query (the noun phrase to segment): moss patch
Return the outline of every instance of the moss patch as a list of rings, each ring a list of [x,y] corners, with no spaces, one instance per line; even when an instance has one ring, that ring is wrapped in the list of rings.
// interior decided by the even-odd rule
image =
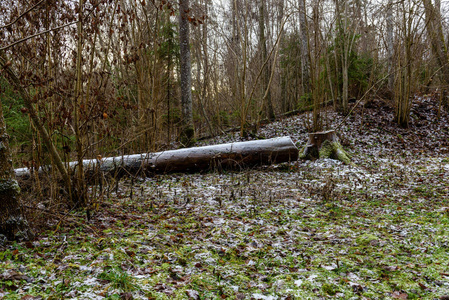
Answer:
[[[364,234],[356,238],[356,240],[357,244],[361,245],[366,246],[373,242],[378,240],[378,237],[372,234]]]
[[[319,158],[327,158],[339,160],[348,165],[353,165],[353,164],[350,159],[350,155],[343,149],[342,145],[338,142],[331,142],[327,140],[325,140],[322,144],[320,149],[319,152]]]

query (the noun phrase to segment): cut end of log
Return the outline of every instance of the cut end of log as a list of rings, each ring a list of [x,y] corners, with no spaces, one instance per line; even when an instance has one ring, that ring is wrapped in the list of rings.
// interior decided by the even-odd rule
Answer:
[[[308,160],[313,160],[321,158],[329,158],[338,160],[344,163],[349,165],[353,165],[350,159],[350,155],[344,150],[342,146],[339,142],[335,130],[329,130],[329,131],[310,133],[308,142],[304,149],[300,158]]]

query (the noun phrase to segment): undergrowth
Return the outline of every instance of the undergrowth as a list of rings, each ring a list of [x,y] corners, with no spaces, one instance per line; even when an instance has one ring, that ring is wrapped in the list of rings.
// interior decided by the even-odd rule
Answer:
[[[324,299],[328,298],[351,299],[435,299],[449,294],[449,160],[447,151],[426,151],[419,147],[421,139],[426,138],[428,144],[433,142],[431,135],[414,136],[401,134],[403,139],[416,139],[414,148],[401,148],[392,142],[403,143],[395,134],[390,134],[377,123],[372,123],[369,135],[350,131],[343,131],[353,142],[346,143],[345,150],[351,153],[356,166],[346,165],[331,159],[285,164],[244,171],[202,174],[176,174],[122,180],[108,196],[98,200],[98,204],[89,221],[83,211],[49,214],[45,209],[37,210],[47,219],[37,240],[21,243],[11,243],[0,249],[0,299],[78,299]],[[293,129],[298,118],[289,119]],[[354,129],[359,119],[354,118],[351,125]],[[289,130],[285,119],[281,130]]]

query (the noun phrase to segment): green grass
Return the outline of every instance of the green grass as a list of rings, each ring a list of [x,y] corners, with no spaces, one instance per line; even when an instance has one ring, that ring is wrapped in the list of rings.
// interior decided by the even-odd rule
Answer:
[[[51,228],[32,243],[13,243],[0,251],[0,299],[19,299],[26,294],[47,299],[73,298],[82,299],[118,299],[128,292],[136,299],[188,299],[187,293],[197,293],[200,299],[255,298],[260,295],[304,299],[334,298],[345,299],[392,299],[401,295],[410,299],[433,299],[449,294],[449,214],[440,208],[449,207],[448,189],[449,176],[441,176],[434,172],[433,164],[418,159],[408,164],[407,180],[401,180],[402,173],[388,167],[388,162],[379,161],[379,171],[369,174],[364,167],[355,168],[341,165],[312,168],[298,164],[293,172],[263,171],[259,170],[242,173],[187,175],[176,181],[169,175],[135,183],[132,188],[128,180],[121,182],[122,193],[104,201],[88,226],[81,226],[86,221],[80,217],[72,224],[69,219],[58,228]],[[335,184],[324,196],[320,189],[331,179]],[[28,277],[7,278],[11,270]],[[131,188],[135,190],[133,199],[125,198]],[[194,197],[188,204],[183,200],[187,195]],[[215,200],[216,196],[222,198],[221,205]],[[441,158],[430,158],[438,164]],[[155,186],[162,192],[154,194]]]

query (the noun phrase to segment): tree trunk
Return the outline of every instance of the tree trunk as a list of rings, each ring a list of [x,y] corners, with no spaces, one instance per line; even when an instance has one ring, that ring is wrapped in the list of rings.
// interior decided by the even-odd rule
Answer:
[[[9,137],[6,131],[6,125],[3,116],[2,106],[0,102],[0,244],[2,243],[5,237],[9,240],[18,240],[31,238],[31,234],[26,221],[23,216],[19,200],[20,189],[14,174],[9,146]]]
[[[35,108],[34,108],[32,99],[27,90],[24,89],[21,84],[19,79],[9,66],[10,62],[8,62],[4,53],[0,51],[0,68],[4,69],[6,73],[6,77],[8,81],[17,91],[23,100],[25,106],[28,110],[28,112],[34,125],[37,129],[45,145],[49,151],[52,158],[60,174],[63,179],[65,186],[69,195],[71,195],[72,186],[71,185],[71,179],[67,170],[64,165],[62,160],[55,146],[52,141],[48,132],[44,126]]]
[[[348,75],[349,63],[349,51],[350,53],[348,42],[349,36],[348,11],[348,0],[343,0],[344,5],[343,22],[341,22],[341,16],[338,17],[340,18],[339,22],[342,23],[340,27],[341,32],[341,36],[343,40],[342,45],[342,87],[341,109],[344,115],[348,112],[348,91],[349,79]]]
[[[411,67],[413,62],[412,49],[414,43],[413,38],[412,19],[404,12],[408,9],[402,1],[402,13],[403,43],[402,48],[397,58],[398,68],[395,85],[395,92],[396,110],[395,119],[399,126],[407,129],[409,121],[411,105],[411,101],[410,97],[412,88],[412,71]]]
[[[86,207],[87,203],[87,197],[84,177],[83,164],[81,163],[83,159],[83,137],[80,130],[80,121],[79,108],[81,104],[83,86],[82,77],[82,62],[83,40],[83,26],[82,22],[83,14],[83,0],[79,0],[79,13],[77,31],[78,38],[77,43],[76,73],[76,77],[74,91],[73,107],[74,111],[74,126],[76,145],[77,158],[79,163],[77,173],[78,177],[74,181],[74,188],[71,194],[71,201],[70,205],[73,207]]]
[[[302,79],[303,93],[305,94],[311,92],[310,87],[310,73],[309,69],[310,67],[309,44],[307,23],[306,16],[306,11],[305,0],[299,0],[299,21],[300,31],[301,37],[300,35],[301,51],[301,69]]]
[[[271,93],[269,84],[270,80],[270,70],[269,66],[272,64],[268,63],[263,72],[262,85],[263,86],[262,93],[264,95],[266,95],[263,100],[263,106],[265,109],[265,117],[271,120],[275,120],[275,115],[272,101],[271,97]],[[259,7],[259,41],[262,53],[262,57],[261,62],[265,62],[267,59],[267,49],[265,33],[265,0],[260,0]]]
[[[349,109],[348,106],[349,101],[348,100],[349,76],[348,72],[349,68],[349,53],[347,52],[346,45],[343,49],[342,60],[342,94],[341,105],[342,103],[341,109],[344,115],[346,115]],[[346,44],[346,36],[345,39],[344,43]]]
[[[426,29],[431,43],[432,51],[435,57],[443,75],[443,80],[447,83],[449,83],[449,64],[448,53],[443,32],[440,12],[432,5],[431,0],[423,0],[424,5],[425,9]]]
[[[388,88],[392,91],[394,87],[394,71],[393,73],[394,67],[393,65],[394,61],[394,38],[393,34],[394,32],[393,13],[393,0],[389,0],[387,8],[386,16],[387,28],[386,36],[387,44],[388,66]]]
[[[310,66],[310,70],[311,78],[310,83],[312,96],[314,105],[313,108],[312,119],[313,117],[312,126],[312,131],[318,131],[322,129],[322,121],[320,116],[321,104],[323,100],[323,91],[321,81],[321,52],[323,48],[320,29],[321,16],[320,11],[319,1],[315,1],[313,5],[312,21],[313,27],[313,52],[309,46],[308,49],[308,54]]]
[[[182,117],[182,125],[180,141],[184,146],[188,147],[192,145],[194,141],[194,130],[192,110],[191,75],[190,39],[189,36],[189,0],[180,0],[179,5],[179,30],[180,52],[180,73],[181,95]]]
[[[100,160],[93,159],[83,161],[84,168],[86,173],[86,178],[94,178],[100,172],[114,175],[119,173],[126,174],[184,172],[209,171],[217,169],[239,169],[259,165],[296,161],[298,158],[298,150],[289,136],[271,139],[215,145],[210,146],[189,148],[152,153],[139,154],[116,157],[104,158]],[[23,180],[30,178],[30,173],[28,169],[24,168],[15,170],[17,177]],[[77,162],[68,163],[72,169],[76,168]],[[39,171],[43,172],[45,167]]]

